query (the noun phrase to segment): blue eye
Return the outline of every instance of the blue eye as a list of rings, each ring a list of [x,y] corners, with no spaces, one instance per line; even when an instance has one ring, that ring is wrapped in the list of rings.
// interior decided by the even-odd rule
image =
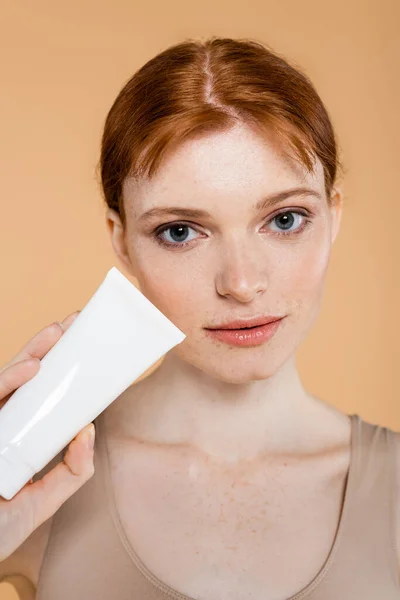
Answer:
[[[158,231],[156,235],[157,241],[162,244],[169,246],[177,246],[181,247],[192,241],[189,237],[188,241],[186,231],[189,229],[195,230],[187,224],[178,224],[171,224],[162,228],[162,229]],[[171,234],[172,241],[165,240],[165,238],[161,236],[170,230],[174,233]]]
[[[274,216],[270,223],[279,222],[280,219],[280,226],[282,226],[282,229],[278,229],[278,235],[282,234],[287,236],[286,232],[295,233],[290,228],[292,227],[296,220],[293,216],[294,214],[298,217],[300,221],[300,226],[296,229],[302,229],[301,225],[302,219],[306,219],[306,215],[297,211],[285,211],[287,212],[282,212]]]
[[[265,224],[267,226],[273,223],[278,224],[278,230],[272,230],[272,235],[276,237],[287,238],[296,236],[303,232],[313,219],[306,213],[302,211],[286,210],[275,215]],[[181,248],[187,246],[196,237],[188,237],[188,230],[196,231],[193,227],[186,223],[178,223],[173,223],[167,224],[155,230],[153,234],[159,244],[166,247],[177,248]],[[292,229],[293,225],[296,221],[296,217],[299,224],[298,228]],[[171,239],[169,240],[164,237],[167,232]]]

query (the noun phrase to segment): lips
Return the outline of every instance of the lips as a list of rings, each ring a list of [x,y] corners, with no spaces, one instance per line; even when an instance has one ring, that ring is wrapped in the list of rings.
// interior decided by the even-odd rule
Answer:
[[[275,334],[277,332],[284,317],[269,319],[270,322],[248,328],[245,327],[237,328],[237,322],[228,324],[231,326],[235,324],[235,328],[229,328],[205,329],[206,335],[210,338],[219,342],[223,342],[231,346],[244,347],[250,347],[259,346],[268,342]],[[243,325],[243,321],[239,322]]]
[[[262,317],[255,317],[235,320],[228,323],[212,326],[205,329],[213,330],[236,330],[243,329],[252,328],[274,322],[282,319],[282,316],[273,316],[270,315]]]

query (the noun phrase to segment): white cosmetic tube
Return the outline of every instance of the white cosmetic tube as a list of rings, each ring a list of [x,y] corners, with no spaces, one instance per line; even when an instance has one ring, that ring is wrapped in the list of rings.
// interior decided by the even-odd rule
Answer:
[[[39,372],[30,380],[17,389],[0,411],[0,495],[9,501],[30,479],[50,462],[87,425],[109,406],[120,394],[169,350],[183,341],[187,337],[116,268],[112,267],[100,286],[60,339],[41,360]]]

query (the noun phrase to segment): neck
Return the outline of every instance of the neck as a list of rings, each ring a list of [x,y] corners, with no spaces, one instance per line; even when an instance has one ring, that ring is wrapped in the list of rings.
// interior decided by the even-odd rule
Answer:
[[[312,444],[316,445],[315,432],[322,423],[322,434],[324,417],[330,415],[330,425],[337,412],[318,399],[306,392],[301,383],[293,356],[271,378],[239,384],[228,383],[212,377],[170,352],[164,358],[162,363],[153,373],[129,388],[127,412],[123,419],[129,428],[129,434],[143,441],[161,444],[183,444],[194,447],[215,458],[235,463],[241,460],[254,460],[267,452],[297,452],[301,449],[311,450],[308,431],[315,431]]]

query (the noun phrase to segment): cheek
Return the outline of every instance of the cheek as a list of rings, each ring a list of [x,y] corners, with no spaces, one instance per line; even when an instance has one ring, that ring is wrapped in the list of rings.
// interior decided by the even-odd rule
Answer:
[[[200,285],[199,278],[193,275],[193,267],[187,268],[181,264],[179,268],[175,265],[170,269],[166,268],[154,269],[149,264],[146,269],[141,269],[137,276],[140,286],[140,290],[154,305],[177,325],[183,324],[189,315],[193,315],[197,305],[201,304],[200,291],[204,286]]]
[[[317,240],[314,244],[310,244],[305,248],[299,249],[294,258],[288,259],[286,267],[278,278],[277,284],[279,291],[277,295],[281,298],[283,305],[287,307],[288,312],[292,313],[295,319],[305,317],[304,326],[307,328],[315,320],[320,308],[325,285],[326,275],[328,267],[330,255],[330,246],[323,240]]]
[[[183,316],[193,311],[193,304],[198,296],[198,288],[202,286],[197,283],[201,275],[195,272],[193,261],[190,261],[190,252],[186,257],[183,253],[175,257],[156,247],[154,242],[137,238],[131,241],[130,254],[135,273],[141,291],[153,304],[179,327]]]
[[[301,257],[301,259],[296,266],[292,273],[292,284],[297,290],[305,292],[320,288],[324,283],[329,260],[329,252],[323,252],[319,246],[317,251]]]

